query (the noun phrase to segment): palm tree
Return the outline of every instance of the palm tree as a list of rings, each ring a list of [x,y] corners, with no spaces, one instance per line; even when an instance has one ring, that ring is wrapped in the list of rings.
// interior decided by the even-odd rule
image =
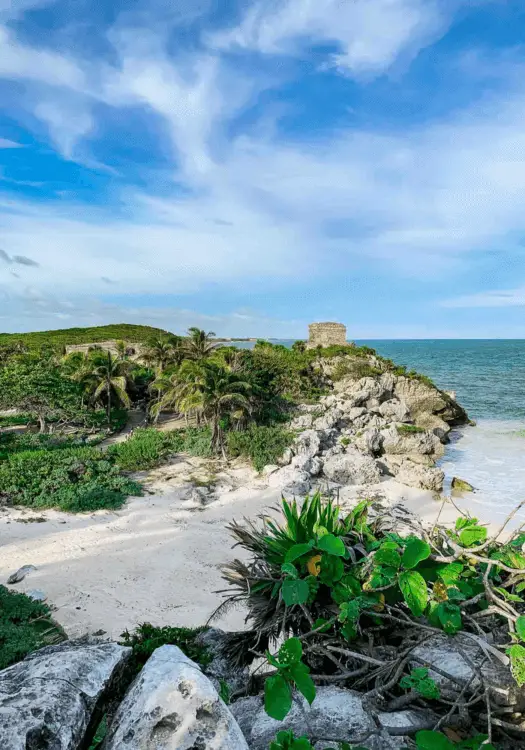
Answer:
[[[251,413],[251,385],[238,374],[214,362],[204,362],[198,363],[186,360],[175,373],[166,379],[158,379],[154,385],[160,394],[159,398],[152,411],[158,416],[163,409],[174,408],[185,414],[196,413],[198,421],[201,415],[211,424],[212,432],[211,446],[214,451],[225,456],[225,423],[227,419],[241,420]]]
[[[211,341],[216,334],[213,332],[206,332],[196,327],[191,327],[188,331],[188,336],[184,343],[184,347],[186,354],[189,358],[197,361],[201,361],[206,358],[220,345]]]
[[[182,354],[178,340],[159,337],[152,341],[142,357],[145,362],[154,366],[158,377],[162,374],[167,365],[177,363],[181,358]]]
[[[93,376],[96,386],[92,398],[95,404],[104,393],[106,397],[106,408],[108,425],[111,425],[111,406],[113,397],[128,409],[131,405],[127,391],[127,374],[129,370],[129,363],[126,361],[113,356],[110,351],[107,351],[105,361],[94,368]]]

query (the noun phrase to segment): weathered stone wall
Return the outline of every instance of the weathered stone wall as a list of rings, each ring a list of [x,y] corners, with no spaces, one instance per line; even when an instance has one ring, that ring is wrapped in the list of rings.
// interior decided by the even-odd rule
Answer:
[[[318,346],[344,345],[347,343],[346,336],[346,326],[342,324],[333,322],[322,322],[320,323],[313,323],[309,325],[309,335],[308,348],[314,348]]]

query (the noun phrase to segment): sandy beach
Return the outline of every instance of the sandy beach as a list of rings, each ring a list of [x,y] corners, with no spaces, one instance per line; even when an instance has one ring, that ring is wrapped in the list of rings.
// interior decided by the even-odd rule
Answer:
[[[242,554],[242,550],[232,550],[232,540],[225,526],[234,519],[254,518],[261,513],[274,513],[280,502],[281,492],[266,487],[251,468],[238,466],[216,475],[217,489],[215,499],[205,505],[192,498],[187,478],[205,470],[206,463],[199,459],[180,460],[149,473],[146,484],[155,494],[130,499],[121,510],[75,515],[52,511],[35,512],[24,509],[3,508],[0,514],[0,584],[24,564],[36,566],[22,582],[10,588],[27,593],[36,590],[44,592],[50,605],[56,608],[55,617],[71,637],[102,631],[115,639],[125,630],[145,621],[160,625],[203,625],[221,600],[218,590],[224,588],[220,568],[227,561]],[[344,487],[341,493],[341,505],[350,505],[354,498],[380,493],[391,503],[401,500],[427,520],[434,520],[441,506],[432,493],[408,488],[391,480],[374,487]],[[216,625],[231,630],[243,628],[243,611],[230,611]],[[448,506],[445,517],[455,515],[454,509]]]

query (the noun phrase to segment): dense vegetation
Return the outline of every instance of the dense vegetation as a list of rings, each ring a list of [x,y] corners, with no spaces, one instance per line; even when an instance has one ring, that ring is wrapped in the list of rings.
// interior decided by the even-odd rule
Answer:
[[[155,337],[162,336],[168,334],[164,330],[148,326],[128,324],[113,324],[104,326],[64,329],[26,333],[0,333],[0,345],[14,346],[19,342],[23,345],[32,348],[39,348],[43,346],[62,347],[69,345],[87,344],[112,340],[123,340],[135,343],[146,343]]]
[[[309,350],[299,341],[291,348],[259,340],[251,351],[217,344],[213,333],[191,328],[185,338],[141,326],[107,326],[102,329],[74,329],[37,334],[0,343],[0,409],[18,411],[7,415],[0,427],[29,424],[31,433],[0,432],[0,495],[5,501],[36,507],[56,507],[73,511],[118,507],[128,494],[140,494],[140,487],[125,474],[153,468],[175,452],[184,451],[198,456],[245,457],[260,471],[266,464],[276,463],[294,436],[286,424],[296,403],[317,401],[331,385],[324,368],[327,362],[331,380],[350,375],[361,377],[386,371],[405,372],[366,347],[339,346]],[[152,427],[138,430],[127,440],[108,449],[94,445],[109,433],[124,428],[130,407],[144,412],[144,421],[154,425],[168,413],[176,414],[187,422],[188,428],[161,434]],[[111,353],[100,346],[65,354],[64,345],[106,336],[114,341]],[[143,344],[139,358],[127,342],[116,337],[124,335]]]
[[[299,691],[310,703],[315,699],[317,682],[341,685],[364,692],[371,707],[377,702],[377,710],[395,710],[394,706],[424,705],[437,716],[434,727],[416,732],[416,745],[423,750],[449,750],[463,748],[495,750],[494,738],[501,726],[504,735],[520,730],[520,714],[500,708],[490,673],[477,668],[454,702],[444,695],[414,650],[433,636],[462,634],[486,660],[491,656],[509,664],[518,688],[525,686],[525,574],[524,533],[519,529],[503,542],[499,540],[516,511],[511,512],[497,533],[489,537],[486,527],[466,514],[459,517],[453,529],[436,524],[429,532],[416,517],[403,514],[403,536],[396,531],[400,524],[394,511],[364,500],[345,516],[332,500],[316,494],[301,505],[283,500],[284,523],[280,524],[261,516],[261,525],[250,523],[230,525],[235,541],[251,554],[251,562],[236,560],[224,569],[224,577],[235,591],[219,609],[241,603],[247,608],[251,630],[229,636],[228,656],[241,664],[248,664],[284,632],[291,634],[276,653],[265,652],[271,672],[265,681],[265,709],[271,717],[281,722],[291,709],[293,689]],[[285,732],[278,735],[272,748],[310,749],[310,741]],[[462,727],[456,742],[442,733],[447,726]],[[445,663],[436,669],[454,685],[456,678],[447,673]]]
[[[0,670],[5,668],[24,658],[27,654],[39,648],[58,643],[64,639],[65,635],[58,625],[52,621],[49,608],[46,604],[34,601],[23,594],[12,592],[0,585]]]

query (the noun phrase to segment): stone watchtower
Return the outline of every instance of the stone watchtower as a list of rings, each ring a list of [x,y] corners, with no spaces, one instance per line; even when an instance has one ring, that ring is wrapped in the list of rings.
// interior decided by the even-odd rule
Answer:
[[[320,322],[318,323],[313,323],[309,325],[309,339],[307,345],[308,348],[314,348],[320,346],[325,347],[335,345],[347,345],[346,334],[346,326],[342,324],[334,322]]]

